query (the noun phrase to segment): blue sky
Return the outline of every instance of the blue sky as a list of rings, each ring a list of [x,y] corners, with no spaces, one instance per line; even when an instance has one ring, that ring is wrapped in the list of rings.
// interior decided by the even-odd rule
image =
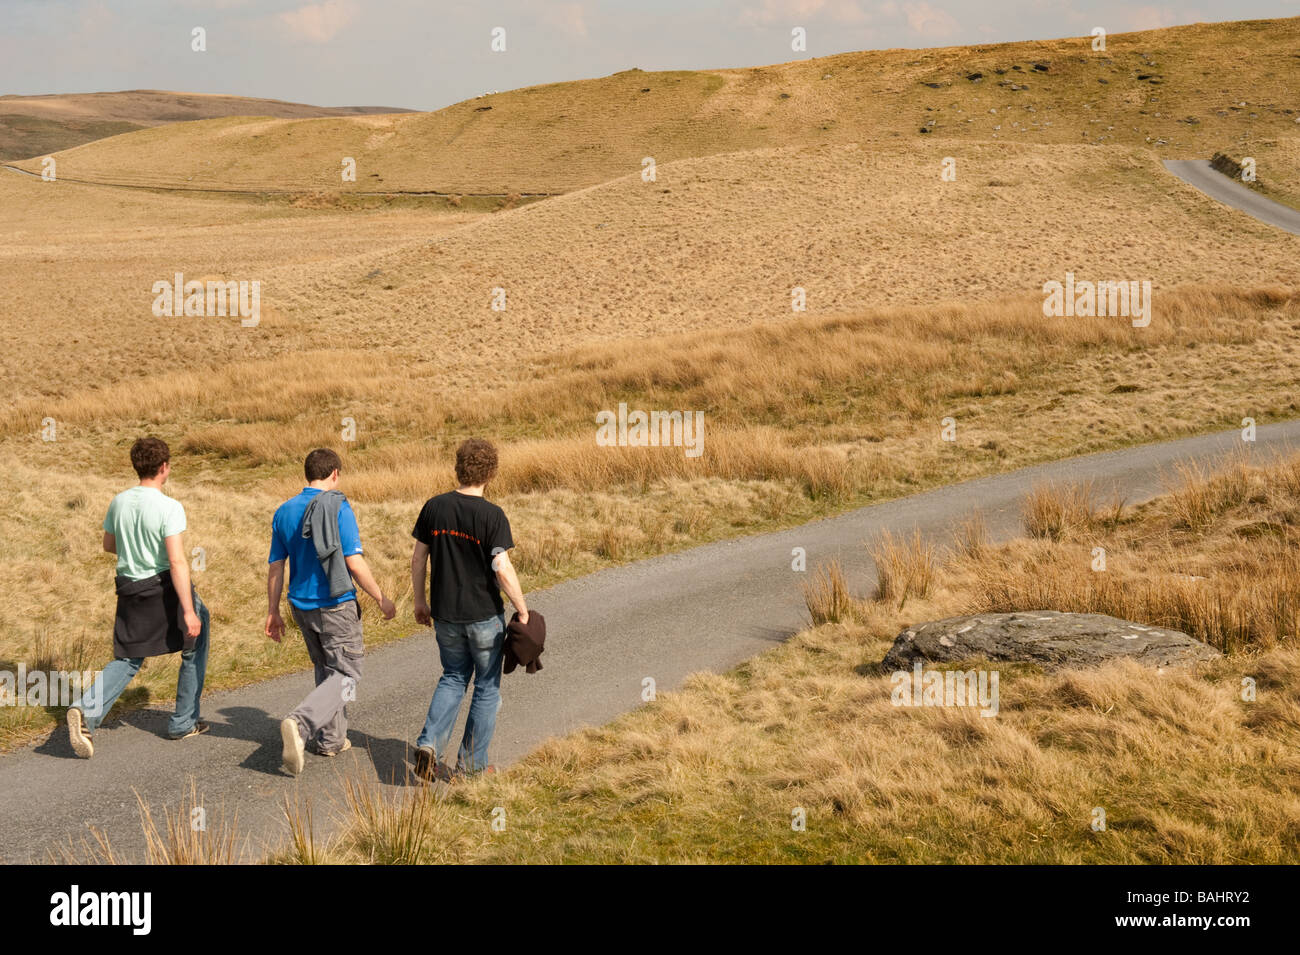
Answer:
[[[32,94],[150,88],[269,97],[325,105],[388,105],[431,110],[486,91],[605,75],[625,69],[692,69],[758,65],[863,49],[959,45],[1086,35],[1097,25],[1112,33],[1194,22],[1300,16],[1300,0],[1194,0],[1184,3],[1109,2],[1075,3],[1058,0],[644,0],[425,0],[41,0],[0,0],[0,93]],[[799,25],[807,30],[808,52],[791,52],[789,31]],[[490,51],[491,29],[506,28],[506,52]],[[206,29],[207,52],[191,51],[191,30]]]

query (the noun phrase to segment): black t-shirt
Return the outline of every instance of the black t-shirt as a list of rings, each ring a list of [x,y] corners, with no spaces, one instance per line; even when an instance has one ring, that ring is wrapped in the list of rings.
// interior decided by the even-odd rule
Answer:
[[[481,621],[503,613],[504,605],[491,563],[495,554],[514,547],[509,522],[501,507],[480,497],[452,491],[430,498],[423,507],[411,535],[430,549],[431,571],[429,602],[432,617],[448,622],[465,623]]]

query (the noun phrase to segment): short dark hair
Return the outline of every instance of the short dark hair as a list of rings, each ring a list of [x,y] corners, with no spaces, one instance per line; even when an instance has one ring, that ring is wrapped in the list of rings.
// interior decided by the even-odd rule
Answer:
[[[457,479],[463,486],[476,486],[486,484],[496,473],[498,466],[498,457],[496,449],[491,443],[483,439],[474,438],[464,441],[459,447],[456,454],[455,472]]]
[[[155,477],[161,469],[162,465],[170,461],[170,453],[167,444],[159,438],[152,436],[148,436],[137,439],[133,444],[130,451],[131,464],[141,480]]]
[[[341,470],[341,461],[337,453],[332,450],[324,448],[318,448],[310,452],[306,458],[304,466],[304,471],[306,479],[309,483],[327,479],[336,470]]]

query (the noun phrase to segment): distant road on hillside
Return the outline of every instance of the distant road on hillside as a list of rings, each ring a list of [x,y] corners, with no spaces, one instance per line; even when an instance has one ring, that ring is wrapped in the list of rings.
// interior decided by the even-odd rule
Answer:
[[[1174,175],[1216,200],[1271,225],[1293,234],[1300,235],[1300,211],[1265,197],[1212,168],[1209,160],[1164,160],[1163,165]]]

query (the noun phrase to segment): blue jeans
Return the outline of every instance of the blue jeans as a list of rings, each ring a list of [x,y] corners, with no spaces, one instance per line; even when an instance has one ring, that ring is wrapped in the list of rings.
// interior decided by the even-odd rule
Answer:
[[[437,758],[443,760],[460,706],[472,675],[474,682],[474,689],[456,766],[457,771],[471,773],[485,769],[488,764],[487,755],[501,701],[499,689],[502,670],[502,658],[505,636],[504,614],[471,623],[455,623],[433,620],[443,672],[433,694],[425,725],[417,741],[417,747],[433,749]]]
[[[210,623],[210,612],[195,592],[193,596],[195,611],[200,620],[201,630],[192,649],[181,651],[181,660],[177,684],[177,697],[175,711],[168,725],[168,735],[174,738],[184,736],[198,722],[208,654]],[[71,706],[82,711],[86,730],[91,733],[101,724],[118,698],[141,668],[145,658],[116,658],[102,670],[90,691]]]

